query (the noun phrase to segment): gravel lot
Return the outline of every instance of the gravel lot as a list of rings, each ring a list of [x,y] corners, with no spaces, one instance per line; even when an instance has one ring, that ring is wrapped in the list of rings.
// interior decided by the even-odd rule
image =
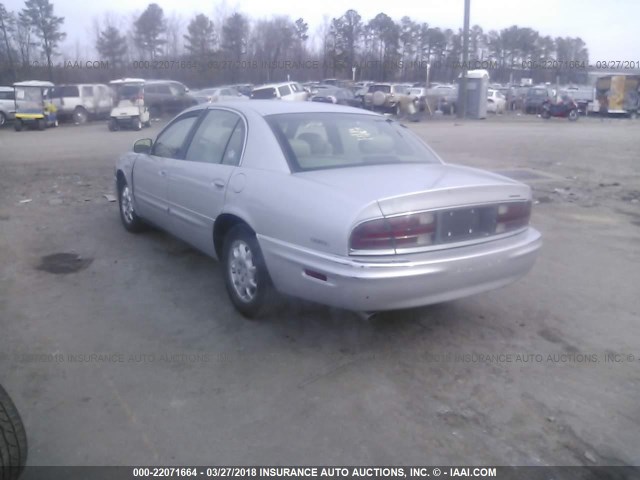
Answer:
[[[638,171],[640,123],[626,120],[544,121],[534,117],[494,118],[457,124],[451,119],[410,124],[446,161],[506,172],[533,185],[537,202],[532,223],[543,232],[545,244],[537,265],[527,277],[508,288],[441,305],[379,315],[368,322],[351,313],[293,300],[283,300],[274,314],[257,322],[242,319],[229,304],[218,264],[160,232],[131,236],[120,225],[116,205],[102,195],[111,194],[114,158],[141,137],[155,135],[160,125],[143,132],[108,132],[105,123],[17,133],[8,127],[0,130],[0,380],[19,406],[30,438],[30,465],[233,464],[351,464],[640,465],[640,268],[640,176]],[[43,256],[64,252],[81,255],[83,270],[58,276],[40,269]]]

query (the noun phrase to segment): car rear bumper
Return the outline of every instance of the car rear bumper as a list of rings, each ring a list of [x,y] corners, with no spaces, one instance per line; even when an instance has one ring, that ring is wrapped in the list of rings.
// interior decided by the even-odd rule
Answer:
[[[372,312],[417,307],[451,300],[502,287],[520,278],[532,268],[542,243],[540,233],[531,227],[522,232],[506,238],[465,247],[453,248],[424,253],[391,257],[339,257],[304,249],[270,238],[258,236],[268,270],[276,288],[283,293],[329,305],[355,311]],[[324,275],[327,280],[308,275],[309,271]]]

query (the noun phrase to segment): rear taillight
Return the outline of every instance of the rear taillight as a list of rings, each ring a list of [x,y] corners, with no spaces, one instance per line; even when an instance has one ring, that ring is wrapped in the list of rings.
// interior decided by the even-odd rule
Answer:
[[[527,226],[529,223],[531,212],[531,201],[526,202],[516,202],[498,205],[498,208],[496,220],[496,234],[502,233]]]
[[[356,227],[352,232],[350,245],[352,250],[378,250],[427,246],[433,243],[435,228],[435,213],[426,212],[380,219],[365,222]]]

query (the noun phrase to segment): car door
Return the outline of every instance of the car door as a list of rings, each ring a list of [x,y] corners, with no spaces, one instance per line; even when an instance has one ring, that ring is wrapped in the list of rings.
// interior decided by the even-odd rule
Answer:
[[[211,256],[215,256],[213,245],[213,224],[223,207],[228,182],[241,157],[244,146],[246,128],[244,120],[235,112],[224,109],[209,109],[199,123],[181,160],[171,160],[169,167],[169,205],[171,220],[171,232]]]
[[[174,159],[182,157],[187,140],[201,112],[189,113],[176,119],[163,130],[158,136],[152,147],[150,154],[140,154],[135,162],[133,172],[133,187],[136,209],[141,217],[165,229],[169,230],[168,183],[168,162]]]

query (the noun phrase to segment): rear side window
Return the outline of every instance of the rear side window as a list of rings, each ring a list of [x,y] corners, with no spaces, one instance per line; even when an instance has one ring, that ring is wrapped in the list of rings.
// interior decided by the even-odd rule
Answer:
[[[13,100],[14,98],[14,92],[12,91],[7,91],[5,92],[0,92],[0,100]]]
[[[153,154],[157,156],[168,158],[179,158],[182,152],[182,147],[190,131],[199,115],[191,115],[178,119],[165,129],[158,137],[153,147]]]
[[[61,97],[67,98],[74,97],[80,97],[78,86],[59,86],[52,89],[52,96],[60,98]]]
[[[232,135],[237,125],[241,120],[237,114],[224,110],[209,110],[195,133],[186,153],[185,160],[207,163],[219,164],[223,162]],[[229,154],[231,162],[237,155]],[[237,157],[239,157],[240,152],[238,150]]]
[[[265,89],[260,89],[254,90],[251,94],[251,98],[256,99],[272,99],[278,97],[274,88],[263,88]]]

